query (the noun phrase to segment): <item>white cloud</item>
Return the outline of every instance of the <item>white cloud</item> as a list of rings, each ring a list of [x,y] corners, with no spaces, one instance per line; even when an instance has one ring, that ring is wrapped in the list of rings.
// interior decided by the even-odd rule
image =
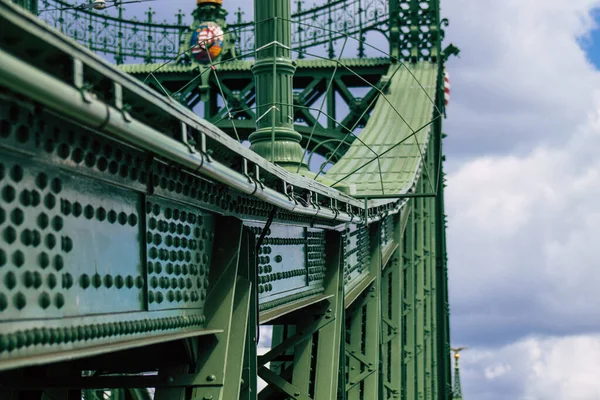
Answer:
[[[484,371],[486,379],[493,380],[501,377],[511,370],[511,368],[510,364],[502,364],[502,363],[486,367]]]
[[[446,129],[450,134],[448,145],[455,155],[472,155],[484,152],[497,154],[516,150],[524,154],[533,146],[543,143],[556,145],[564,142],[572,130],[586,118],[593,96],[591,88],[600,88],[600,77],[587,60],[576,39],[590,30],[595,25],[588,12],[595,6],[600,6],[598,0],[525,0],[494,1],[447,0],[442,2],[444,16],[448,17],[451,23],[447,31],[447,39],[461,47],[461,59],[451,59],[448,65],[452,81],[452,97]]]
[[[600,280],[595,243],[600,243],[600,210],[596,200],[600,195],[600,101],[600,73],[587,63],[584,52],[577,46],[577,38],[593,26],[587,15],[593,5],[600,2],[555,0],[540,2],[467,2],[460,0],[451,4],[463,12],[454,18],[459,42],[464,39],[463,53],[467,54],[457,75],[470,84],[479,84],[482,76],[493,82],[514,82],[503,93],[507,98],[494,98],[501,104],[502,113],[491,111],[480,116],[491,132],[502,133],[505,141],[529,143],[525,152],[505,151],[500,154],[485,154],[467,158],[450,173],[447,194],[449,225],[448,235],[452,284],[452,306],[459,311],[456,320],[470,318],[469,329],[484,321],[495,321],[496,325],[521,324],[523,328],[564,329],[546,317],[562,317],[571,320],[573,329],[600,329],[600,308],[593,304],[600,301],[594,283]],[[478,131],[478,125],[463,119],[460,108],[475,109],[482,103],[478,93],[463,93],[459,82],[454,98],[459,105],[458,117],[450,108],[450,134],[459,138],[467,137],[475,148],[487,145],[487,132]],[[537,123],[524,130],[520,119],[509,119],[513,113],[537,118]],[[495,50],[494,63],[480,62],[473,54],[485,53],[490,46]],[[592,324],[584,315],[597,317]],[[533,85],[536,90],[520,90]],[[505,122],[497,127],[500,118]]]
[[[465,352],[461,358],[461,377],[466,378],[462,380],[463,393],[465,397],[490,400],[510,398],[525,400],[596,400],[600,398],[600,336],[571,336],[569,337],[529,337],[497,349],[474,348]]]
[[[600,205],[600,72],[589,63],[577,41],[594,27],[590,12],[600,1],[586,0],[522,0],[492,1],[446,0],[444,14],[452,21],[446,37],[461,48],[461,58],[449,63],[452,82],[452,96],[446,130],[449,134],[447,148],[450,171],[447,190],[448,234],[453,340],[473,346],[477,349],[464,355],[463,390],[466,399],[492,400],[509,398],[535,400],[600,400],[600,336],[600,292],[596,289],[600,278]]]

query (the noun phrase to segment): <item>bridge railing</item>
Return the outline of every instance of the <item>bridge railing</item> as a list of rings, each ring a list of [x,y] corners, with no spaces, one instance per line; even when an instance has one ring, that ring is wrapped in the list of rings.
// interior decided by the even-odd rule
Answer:
[[[59,10],[73,5],[63,0],[43,0],[34,8],[24,5],[38,14],[40,19],[96,52],[113,59],[118,64],[129,62],[141,62],[150,63],[168,61],[176,58],[183,48],[182,43],[189,31],[191,20],[180,9],[172,21],[157,21],[155,17],[156,13],[151,7],[144,14],[144,19],[140,20],[135,17],[127,19],[124,6],[115,7],[111,14],[97,12],[93,10],[79,9]],[[322,53],[323,47],[330,58],[336,55],[336,42],[347,35],[356,36],[361,40],[369,30],[378,30],[385,35],[388,31],[389,9],[387,0],[333,0],[322,5],[306,9],[302,7],[303,1],[296,1],[296,11],[292,16],[293,23],[292,44],[300,59],[311,54],[311,48],[322,47],[317,52]],[[242,10],[237,10],[235,23],[228,24],[238,54],[251,54],[254,49],[254,23],[242,21]],[[359,44],[356,55],[363,58],[366,54],[363,46]],[[18,3],[23,1],[12,0]]]

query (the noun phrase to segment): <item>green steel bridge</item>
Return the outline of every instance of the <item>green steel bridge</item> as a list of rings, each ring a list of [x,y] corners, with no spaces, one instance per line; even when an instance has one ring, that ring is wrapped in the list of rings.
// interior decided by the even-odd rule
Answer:
[[[232,24],[221,0],[198,0],[190,19],[180,10],[174,22],[159,22],[151,8],[143,21],[125,17],[125,4],[90,0],[81,7],[61,0],[0,0],[0,400],[175,400],[296,399],[301,400],[452,399],[443,171],[444,63],[458,49],[441,47],[446,21],[440,18],[439,0],[332,0],[309,8],[300,0],[254,0],[254,21],[245,22],[239,9]],[[265,352],[257,347],[268,334],[273,340]]]

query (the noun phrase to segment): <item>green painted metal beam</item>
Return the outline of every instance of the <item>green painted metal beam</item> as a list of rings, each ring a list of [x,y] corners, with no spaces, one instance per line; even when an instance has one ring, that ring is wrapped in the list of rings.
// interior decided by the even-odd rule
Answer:
[[[291,59],[291,0],[254,0],[255,19],[262,22],[256,25],[256,61],[252,68],[256,83],[257,125],[257,130],[249,136],[252,150],[272,162],[294,171],[298,168],[307,168],[303,160],[303,150],[300,145],[301,137],[293,128],[293,108],[292,81],[295,68]]]
[[[332,296],[329,301],[329,313],[324,318],[334,319],[333,323],[321,329],[318,334],[318,339],[314,361],[311,382],[314,386],[313,400],[320,400],[335,399],[338,391],[338,371],[340,367],[341,345],[343,328],[345,323],[344,318],[343,263],[342,253],[341,236],[339,232],[328,232],[326,236],[326,265],[325,288],[324,294]]]
[[[411,200],[411,204],[407,211],[409,215],[407,222],[407,226],[404,235],[404,250],[403,254],[404,268],[404,286],[403,290],[404,296],[404,311],[405,325],[403,356],[405,364],[405,379],[404,396],[408,399],[417,399],[417,376],[416,346],[417,340],[416,295],[417,294],[415,244],[416,240],[415,233],[415,208],[414,204],[415,200]]]
[[[8,69],[30,63],[25,50],[40,43],[16,48],[0,33],[2,65],[0,81],[12,90],[3,92],[0,113],[4,135],[0,139],[1,281],[16,287],[0,291],[0,363],[37,361],[36,376],[24,374],[23,364],[11,364],[10,371],[0,373],[0,397],[20,397],[25,389],[60,399],[98,396],[101,388],[112,388],[111,400],[148,400],[140,387],[156,387],[156,399],[256,399],[258,374],[270,384],[258,398],[334,399],[449,399],[447,272],[441,161],[441,64],[415,64],[409,68],[425,79],[420,94],[399,98],[398,89],[407,89],[410,76],[379,86],[389,101],[379,101],[364,130],[365,143],[383,153],[410,134],[387,127],[401,118],[392,111],[431,123],[416,135],[419,139],[380,159],[382,183],[390,186],[390,193],[378,193],[354,178],[349,179],[360,186],[355,199],[305,178],[283,173],[209,126],[96,60],[77,47],[32,25],[25,34],[10,36],[35,39],[72,64],[74,76],[66,80],[53,73],[52,65]],[[261,321],[276,324],[274,347],[266,356],[256,357],[257,329]],[[237,84],[244,92],[239,101],[252,101],[253,85],[248,80],[250,63],[245,70],[229,70],[241,80],[223,89],[224,96],[236,96]],[[214,87],[189,90],[190,102],[207,100],[210,113],[219,113]],[[313,104],[324,91],[324,74],[302,81]],[[352,101],[350,75],[339,74],[332,87]],[[341,138],[338,125],[317,132],[319,145],[333,138]],[[277,184],[264,189],[248,172],[253,166]],[[0,9],[12,32],[21,20],[2,2]],[[367,160],[367,151],[343,157],[340,165]],[[309,70],[332,73],[332,61],[318,61]],[[173,94],[167,73],[153,84]],[[126,98],[138,107],[132,119],[121,103]],[[325,99],[329,112],[339,105],[330,91]],[[110,375],[82,376],[83,368],[105,371]],[[268,191],[278,202],[268,203],[259,196]],[[24,82],[17,72],[24,71],[37,78]],[[190,140],[192,130],[200,139],[196,148]],[[419,41],[416,58],[427,48]],[[421,4],[411,2],[413,16]],[[191,287],[199,297],[191,302]],[[284,70],[280,81],[290,81]],[[210,127],[210,136],[198,127]],[[96,353],[76,353],[94,348]],[[405,178],[396,179],[399,168]],[[321,216],[329,209],[329,221]],[[373,88],[372,97],[382,94]]]

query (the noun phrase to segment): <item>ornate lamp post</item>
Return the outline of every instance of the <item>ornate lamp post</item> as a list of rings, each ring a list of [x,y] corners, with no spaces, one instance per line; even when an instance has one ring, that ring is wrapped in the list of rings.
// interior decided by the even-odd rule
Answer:
[[[250,135],[251,149],[266,159],[294,172],[298,169],[298,164],[305,172],[308,168],[302,159],[303,155],[303,150],[300,144],[302,137],[293,127],[293,106],[292,81],[295,70],[295,66],[291,59],[291,7],[290,0],[254,0],[256,26],[255,31],[256,61],[252,69],[255,78],[257,113],[256,131]]]

